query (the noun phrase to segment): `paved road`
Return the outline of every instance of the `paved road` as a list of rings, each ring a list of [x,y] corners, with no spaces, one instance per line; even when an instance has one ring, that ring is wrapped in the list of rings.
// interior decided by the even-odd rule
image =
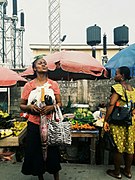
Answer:
[[[60,180],[115,180],[114,178],[110,177],[105,173],[106,169],[110,168],[113,166],[102,165],[98,165],[80,164],[62,163],[62,169],[60,172]],[[0,180],[37,180],[37,177],[31,176],[26,176],[24,175],[20,172],[22,163],[16,162],[18,163],[13,164],[10,162],[0,162]],[[47,173],[44,176],[45,180],[53,180],[53,176]],[[135,180],[135,166],[132,166],[132,173],[133,175],[132,180]],[[127,178],[123,176],[122,178],[123,180],[127,180]]]

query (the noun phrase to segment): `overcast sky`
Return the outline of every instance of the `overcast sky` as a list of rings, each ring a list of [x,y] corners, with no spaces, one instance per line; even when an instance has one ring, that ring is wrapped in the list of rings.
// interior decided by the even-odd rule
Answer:
[[[61,33],[62,35],[66,34],[67,36],[64,42],[66,44],[72,44],[70,43],[79,44],[86,44],[86,28],[95,24],[101,27],[102,36],[105,32],[107,35],[107,43],[112,44],[113,42],[113,29],[124,24],[129,27],[129,44],[135,43],[135,0],[123,1],[125,0],[60,0],[61,6],[60,5],[61,10]],[[28,60],[32,58],[29,48],[29,44],[40,43],[49,43],[49,37],[48,39],[49,31],[48,24],[49,26],[48,17],[49,16],[48,9],[48,0],[18,0],[17,3],[18,7],[18,11],[23,9],[25,16],[25,21],[24,44],[24,57],[27,58],[27,63],[29,63]],[[8,9],[9,17],[12,13],[12,0],[8,0]],[[19,18],[20,14],[18,13]],[[19,21],[18,24],[19,27]],[[31,59],[30,62],[31,64]]]

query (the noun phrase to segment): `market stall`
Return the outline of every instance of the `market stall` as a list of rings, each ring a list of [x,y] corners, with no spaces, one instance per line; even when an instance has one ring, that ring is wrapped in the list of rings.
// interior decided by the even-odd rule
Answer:
[[[22,121],[22,119],[20,116],[20,121],[16,120],[17,119],[12,119],[10,115],[7,112],[5,116],[3,112],[3,115],[5,118],[0,117],[0,159],[7,160],[9,160],[13,162],[20,161],[22,160],[23,156],[25,138],[27,131],[27,119],[26,119]],[[1,114],[2,114],[1,110],[0,113]],[[11,160],[14,159],[13,161]]]
[[[91,112],[88,104],[72,104],[70,109],[70,113],[68,113],[64,114],[65,120],[67,120],[71,121],[71,126],[72,142],[71,147],[70,147],[67,148],[69,152],[74,146],[80,147],[79,146],[78,144],[81,142],[84,141],[84,142],[82,145],[82,146],[87,144],[86,150],[87,149],[89,150],[86,152],[81,152],[84,153],[88,153],[89,155],[89,160],[88,160],[90,164],[96,164],[96,146],[97,142],[99,139],[99,129],[94,126],[94,124],[96,121],[94,118],[93,113]],[[73,151],[71,156],[69,153],[70,159],[75,156],[76,156],[77,159],[77,155],[73,155]],[[78,139],[78,141],[76,145],[74,144],[74,140],[77,139]],[[67,159],[68,161],[68,156]],[[87,142],[86,140],[87,138]],[[80,139],[80,142],[79,141]],[[67,153],[68,155],[68,152]]]
[[[18,120],[14,118],[12,118],[12,115],[1,110],[0,111],[0,147],[6,147],[19,146],[19,145],[23,139],[26,133],[27,122],[27,118],[22,118],[21,115],[19,120]]]
[[[26,134],[26,132],[27,122],[21,122],[21,116],[19,122],[14,115],[14,118],[11,112],[11,88],[15,86],[17,87],[19,86],[23,86],[27,81],[26,79],[21,77],[19,74],[12,70],[8,68],[4,67],[0,67],[0,75],[1,73],[0,80],[0,157],[4,157],[2,155],[4,154],[4,156],[7,154],[13,154],[9,152],[6,152],[6,150],[9,151],[8,147],[19,147],[24,138]]]
[[[16,121],[12,124],[14,125],[8,129],[0,129],[0,147],[15,147],[19,146],[22,142],[25,136],[26,136],[27,122],[22,122]]]

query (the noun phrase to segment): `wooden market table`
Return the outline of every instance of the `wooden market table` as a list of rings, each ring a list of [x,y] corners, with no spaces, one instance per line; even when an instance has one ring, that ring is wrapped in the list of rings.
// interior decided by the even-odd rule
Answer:
[[[97,129],[93,130],[72,130],[71,132],[72,138],[90,138],[90,164],[96,164],[95,156],[96,150],[96,142],[99,138],[99,130]]]
[[[26,126],[25,128],[21,130],[20,134],[17,136],[11,136],[1,139],[0,140],[0,147],[18,147],[21,143],[22,145],[22,142],[25,136],[26,136],[27,128]]]

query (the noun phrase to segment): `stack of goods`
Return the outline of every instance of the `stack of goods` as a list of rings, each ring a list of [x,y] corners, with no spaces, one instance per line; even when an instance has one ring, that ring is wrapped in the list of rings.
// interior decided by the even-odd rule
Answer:
[[[13,133],[11,129],[0,129],[0,139],[11,136]]]
[[[104,119],[104,117],[100,117],[102,118],[97,119],[95,123],[93,123],[95,126],[99,127],[103,127]]]
[[[8,128],[12,126],[11,124],[12,124],[10,120],[11,120],[11,116],[7,113],[1,110],[0,111],[0,128],[4,128],[4,129]]]
[[[104,119],[106,112],[106,108],[100,108],[100,109],[94,112],[93,114],[95,121],[94,125],[98,127],[103,127]]]
[[[24,122],[20,121],[18,121],[15,119],[11,118],[11,115],[6,112],[5,112],[2,110],[0,110],[0,139],[2,139],[13,135],[14,136],[19,136],[19,135],[22,131],[27,125],[27,120],[25,116],[25,120]]]
[[[92,130],[96,128],[93,126],[94,121],[95,121],[91,111],[90,112],[89,108],[76,108],[76,110],[74,112],[74,118],[70,118],[70,120],[72,124],[72,129],[77,130],[85,130],[83,129],[88,130]]]
[[[27,122],[23,122],[17,121],[14,119],[14,122],[12,122],[12,127],[11,127],[8,129],[3,129],[5,128],[0,129],[0,139],[2,139],[8,137],[12,135],[13,136],[19,136],[22,131],[26,128],[27,124]]]
[[[27,127],[27,122],[16,121],[12,124],[14,124],[13,128],[12,126],[11,129],[13,132],[13,136],[19,136],[22,131]]]

